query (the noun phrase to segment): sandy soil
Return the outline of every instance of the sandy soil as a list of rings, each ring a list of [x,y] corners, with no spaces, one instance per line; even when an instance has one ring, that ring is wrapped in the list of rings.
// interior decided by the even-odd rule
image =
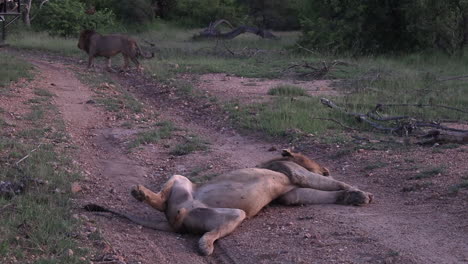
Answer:
[[[114,74],[113,78],[144,104],[145,112],[118,118],[89,102],[94,94],[92,89],[78,80],[74,72],[85,70],[83,65],[28,54],[27,59],[40,71],[33,83],[55,94],[54,102],[59,108],[73,142],[78,148],[75,158],[86,178],[80,183],[82,190],[76,194],[76,214],[85,220],[83,234],[88,236],[84,243],[93,243],[99,252],[91,258],[94,263],[346,263],[468,263],[468,191],[461,189],[457,195],[449,194],[448,187],[459,182],[467,175],[468,146],[434,151],[430,148],[378,151],[364,149],[340,158],[331,158],[342,148],[338,144],[297,146],[300,150],[330,168],[334,177],[375,194],[375,203],[365,207],[353,207],[333,205],[288,207],[276,205],[268,206],[257,216],[244,222],[233,234],[217,242],[214,254],[208,258],[196,254],[197,236],[161,232],[139,227],[125,220],[87,213],[79,208],[84,204],[92,202],[118,209],[123,209],[159,221],[164,216],[129,197],[129,191],[134,184],[143,183],[156,191],[173,173],[188,175],[197,170],[203,170],[194,180],[198,180],[232,169],[250,167],[278,155],[278,151],[268,151],[273,147],[278,150],[290,146],[286,143],[267,141],[258,136],[241,135],[229,125],[226,114],[213,103],[180,97],[173,89],[149,81],[134,74]],[[233,98],[263,97],[270,86],[277,84],[270,81],[240,79],[223,75],[194,76],[202,91],[221,97],[228,92]],[[180,130],[170,139],[129,152],[126,146],[139,130],[152,122],[171,120]],[[187,134],[196,134],[209,141],[209,150],[178,157],[169,154],[170,147]],[[409,191],[402,191],[403,187],[414,186],[422,180],[408,180],[409,176],[417,174],[422,169],[441,165],[447,169],[430,179],[431,184]],[[138,127],[125,128],[121,125],[128,120],[138,120]],[[376,162],[383,162],[387,165],[369,170],[365,167]],[[326,82],[307,85],[312,90],[327,86]],[[98,233],[100,238],[94,241],[91,235]],[[109,88],[109,93],[118,93]]]

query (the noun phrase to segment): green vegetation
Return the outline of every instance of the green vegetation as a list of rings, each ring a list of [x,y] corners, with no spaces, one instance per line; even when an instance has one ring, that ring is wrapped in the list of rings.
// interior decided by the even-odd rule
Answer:
[[[201,139],[196,136],[192,136],[187,138],[186,138],[185,142],[177,145],[170,151],[170,154],[178,156],[186,155],[195,151],[206,150],[208,149],[207,144],[208,143]]]
[[[460,183],[453,185],[449,187],[449,193],[453,194],[457,194],[461,189],[468,189],[468,177],[465,177]]]
[[[307,96],[307,93],[303,88],[295,86],[289,85],[279,85],[279,86],[272,88],[268,91],[268,95],[289,96]]]
[[[445,167],[436,167],[430,169],[424,170],[420,172],[415,175],[408,178],[410,180],[416,180],[428,178],[433,177],[439,174],[441,174],[445,171]]]
[[[12,82],[19,80],[21,78],[32,78],[32,69],[33,69],[31,65],[18,58],[14,56],[4,52],[0,52],[0,93],[4,92],[1,88],[8,85]]]
[[[132,113],[140,113],[143,111],[142,104],[130,93],[119,85],[113,82],[108,73],[106,72],[104,73],[92,73],[94,74],[77,73],[77,77],[83,82],[93,87],[96,94],[93,98],[94,102],[103,107],[108,111],[117,113],[118,117],[122,115],[124,111],[128,111]]]
[[[302,22],[303,30],[302,44],[313,49],[334,53],[372,54],[381,53],[415,51],[434,49],[438,49],[450,54],[461,51],[466,43],[465,34],[468,32],[468,28],[464,22],[468,14],[468,6],[465,0],[452,0],[447,2],[435,1],[390,0],[386,1],[364,0],[332,1],[324,0],[305,1],[301,12],[304,18]]]
[[[27,30],[23,30],[10,35],[6,41],[11,45],[20,48],[30,50],[36,50],[45,52],[49,52],[61,55],[68,56],[75,56],[73,57],[81,56],[85,57],[85,53],[77,48],[78,39],[55,37],[51,36],[44,32],[35,32]]]
[[[47,90],[43,89],[36,89],[34,92],[34,94],[39,96],[50,97],[54,96],[54,94],[53,94]]]
[[[165,139],[170,138],[172,133],[175,129],[172,123],[168,122],[158,124],[160,128],[154,129],[152,129],[148,131],[141,132],[136,135],[136,139],[135,139],[130,143],[128,147],[130,148],[134,148],[144,144],[156,143],[162,139]]]
[[[367,165],[362,169],[367,170],[372,170],[380,168],[382,168],[388,165],[387,163],[382,162],[378,161],[377,161],[375,162]]]
[[[72,207],[71,198],[71,183],[78,180],[79,176],[67,154],[57,146],[66,136],[63,123],[58,117],[58,111],[49,105],[50,94],[38,89],[35,93],[38,97],[29,100],[35,103],[25,102],[24,107],[30,107],[30,112],[17,121],[37,128],[31,129],[25,128],[21,129],[21,123],[16,128],[16,132],[12,133],[11,126],[7,126],[0,134],[0,182],[10,182],[26,186],[20,194],[12,195],[0,194],[0,259],[1,263],[68,263],[72,264],[85,263],[79,259],[87,254],[87,250],[79,246],[73,235],[77,232],[78,220],[74,219],[71,214]],[[17,58],[8,56],[8,60],[0,60],[0,64],[17,62]],[[25,71],[20,73],[24,75],[31,66],[21,63]],[[0,110],[0,121],[7,113]],[[1,53],[3,59],[5,54]]]
[[[408,192],[419,191],[428,188],[433,185],[435,185],[431,182],[427,182],[423,183],[417,183],[413,185],[404,187],[400,190],[403,192]]]
[[[323,96],[351,112],[368,113],[378,104],[409,104],[415,106],[400,106],[384,107],[380,113],[385,116],[407,115],[422,120],[468,120],[466,114],[440,107],[418,107],[418,105],[445,105],[466,110],[468,103],[468,90],[464,88],[463,80],[440,81],[447,77],[464,75],[468,70],[468,56],[451,57],[441,53],[422,53],[408,55],[348,58],[342,59],[348,64],[335,66],[325,77],[338,80],[331,86],[338,95]],[[156,43],[156,59],[142,61],[147,73],[166,85],[176,86],[185,96],[197,96],[190,81],[177,77],[182,73],[225,73],[243,77],[270,78],[286,78],[297,77],[310,69],[290,66],[306,63],[320,68],[320,61],[331,61],[336,58],[310,53],[298,53],[291,48],[299,37],[297,32],[277,33],[282,39],[275,41],[260,39],[256,36],[245,34],[228,41],[190,41],[191,36],[199,30],[185,30],[172,25],[159,22],[153,28],[143,32],[131,34],[138,39]],[[320,135],[331,129],[338,132],[344,129],[342,125],[366,131],[373,131],[370,126],[322,105],[317,97],[300,97],[293,100],[280,96],[267,103],[237,107],[227,107],[237,125],[244,128],[256,130],[275,136],[287,135],[288,130],[295,129],[306,134]],[[85,53],[76,48],[76,40],[49,37],[41,33],[28,33],[25,40],[14,38],[15,44],[21,47],[52,51],[74,56],[78,54],[85,58]],[[125,108],[138,113],[140,105],[121,88],[122,96],[107,96],[105,87],[96,91],[101,95],[95,101],[110,111],[118,112]],[[104,72],[94,74],[80,74],[82,79],[96,78],[89,82],[99,86],[104,81],[113,84]],[[287,88],[278,88],[274,93],[302,95],[301,89]],[[386,122],[385,126],[394,126],[397,122]],[[40,41],[33,41],[36,36]],[[259,50],[263,52],[248,53]],[[151,51],[150,47],[143,48]]]
[[[34,22],[34,28],[46,31],[53,35],[65,36],[77,36],[82,29],[93,29],[100,28],[100,29],[114,25],[114,13],[107,9],[99,10],[90,15],[85,12],[85,5],[75,0],[60,0],[62,1],[52,0],[41,9],[40,14]]]

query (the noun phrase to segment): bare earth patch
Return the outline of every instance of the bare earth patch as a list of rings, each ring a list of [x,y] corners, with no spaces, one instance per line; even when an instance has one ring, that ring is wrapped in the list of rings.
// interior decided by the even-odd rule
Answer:
[[[232,76],[226,74],[214,73],[209,74],[200,75],[199,82],[197,85],[200,90],[211,94],[223,102],[235,99],[246,104],[257,102],[262,102],[267,100],[272,97],[268,93],[269,90],[280,85],[290,85],[303,88],[310,96],[325,96],[323,95],[334,96],[339,95],[337,91],[332,88],[332,81],[328,80],[307,81],[289,80],[276,80],[253,78],[247,78]]]
[[[174,173],[186,175],[196,181],[202,181],[228,170],[254,166],[279,154],[267,150],[273,147],[280,149],[290,145],[280,142],[268,142],[260,138],[240,135],[226,123],[224,114],[217,111],[214,105],[182,98],[170,89],[132,74],[116,74],[112,77],[144,104],[143,113],[126,113],[120,115],[87,103],[93,96],[93,89],[79,81],[72,72],[84,71],[84,67],[27,56],[42,74],[34,82],[39,83],[55,94],[54,101],[62,113],[68,132],[77,148],[75,159],[86,177],[80,184],[84,188],[76,194],[76,214],[84,219],[83,233],[89,243],[94,241],[98,253],[92,257],[94,263],[106,263],[105,256],[115,259],[115,263],[370,263],[468,263],[468,225],[468,190],[461,188],[457,194],[449,193],[449,187],[460,182],[468,170],[468,146],[449,149],[431,148],[393,149],[384,151],[360,150],[338,158],[334,156],[341,149],[340,145],[315,145],[311,148],[301,150],[329,168],[334,177],[375,194],[375,203],[365,207],[330,205],[289,207],[274,205],[268,206],[257,216],[244,222],[234,233],[218,242],[213,256],[201,257],[195,252],[198,236],[160,232],[139,227],[125,220],[87,213],[80,209],[83,204],[93,202],[113,208],[122,209],[159,221],[165,217],[131,198],[128,191],[138,182],[156,190]],[[245,79],[218,74],[202,75],[197,89],[225,99],[235,98],[248,103],[263,99],[270,88],[286,82]],[[169,138],[128,151],[128,144],[138,132],[152,127],[154,122],[170,121],[179,129]],[[209,149],[182,156],[170,155],[171,148],[191,133],[209,141]],[[328,81],[311,83],[288,83],[306,88],[311,95],[332,94]],[[441,166],[446,167],[428,178],[408,179],[428,169]],[[109,88],[107,94],[119,93]],[[402,188],[416,186],[408,192]],[[124,127],[125,122],[131,122],[131,127]],[[2,104],[8,104],[8,100],[1,100]]]

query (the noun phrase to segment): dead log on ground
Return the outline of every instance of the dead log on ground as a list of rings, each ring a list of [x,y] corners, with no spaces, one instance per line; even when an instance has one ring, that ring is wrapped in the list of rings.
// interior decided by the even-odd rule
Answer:
[[[442,144],[450,143],[461,144],[467,144],[468,142],[468,132],[454,132],[435,130],[431,130],[425,135],[420,138],[424,138],[424,140],[420,141],[419,144],[424,145],[434,145],[435,143]]]
[[[347,63],[342,61],[334,60],[330,62],[324,61],[323,61],[319,63],[311,63],[305,62],[301,64],[294,64],[288,67],[287,69],[283,70],[283,72],[293,69],[298,69],[296,68],[302,69],[311,70],[307,72],[300,72],[298,75],[303,78],[307,77],[318,80],[318,79],[322,79],[328,74],[334,70],[335,70],[335,66],[344,65],[350,65]]]
[[[224,23],[233,28],[233,26],[226,20],[222,19],[212,23],[206,28],[197,34],[193,36],[193,39],[211,39],[209,38],[218,39],[232,39],[243,33],[252,33],[257,35],[262,38],[273,39],[277,39],[279,38],[269,31],[255,27],[247,26],[244,25],[236,27],[229,32],[223,33],[219,30],[216,27]]]
[[[360,122],[363,122],[378,130],[401,136],[408,136],[419,130],[420,132],[427,133],[423,138],[431,138],[420,143],[422,144],[447,143],[454,143],[463,144],[468,143],[468,131],[444,126],[437,122],[421,121],[409,116],[394,116],[382,117],[378,112],[384,106],[403,106],[394,104],[396,105],[386,104],[388,105],[379,104],[372,110],[367,113],[359,113],[351,112],[344,108],[337,105],[329,99],[321,98],[320,102],[326,106],[339,111],[345,114],[353,117]],[[440,107],[460,112],[465,112],[464,110],[447,106],[437,105],[433,105],[436,107]],[[421,131],[421,128],[429,128],[437,129],[429,132]],[[382,122],[387,122],[389,121],[396,121],[392,124],[382,124]],[[420,105],[409,105],[411,106],[418,106]],[[431,105],[422,105],[428,107]]]

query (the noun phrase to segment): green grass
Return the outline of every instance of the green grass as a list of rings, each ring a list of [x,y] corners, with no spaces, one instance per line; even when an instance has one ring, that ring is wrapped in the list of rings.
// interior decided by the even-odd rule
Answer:
[[[163,123],[158,123],[159,128],[153,129],[147,131],[141,132],[137,134],[135,139],[128,144],[128,148],[134,148],[144,144],[156,143],[162,139],[166,139],[171,137],[172,133],[175,129],[172,123],[168,122],[161,122]]]
[[[367,165],[362,169],[367,170],[372,170],[380,168],[382,168],[388,165],[388,164],[383,162],[377,161],[372,163],[371,163]]]
[[[430,178],[436,176],[436,175],[444,173],[445,169],[445,167],[437,167],[425,170],[424,170],[420,172],[415,175],[408,178],[408,179],[412,180],[416,180]]]
[[[449,187],[449,193],[452,194],[456,194],[462,189],[468,189],[468,176],[464,176],[463,178],[462,176],[461,182],[457,184],[455,184]]]
[[[34,92],[34,94],[39,96],[46,97],[52,97],[55,95],[47,90],[43,89],[36,89]]]
[[[409,186],[404,187],[400,190],[403,192],[408,192],[419,191],[427,188],[433,185],[433,183],[431,182],[427,182],[423,183],[419,183]]]
[[[31,150],[37,146],[18,143],[5,138],[0,138],[0,148],[4,162],[0,166],[0,180],[15,181],[32,178],[46,182],[46,184],[38,184],[30,183],[30,186],[24,194],[15,196],[11,199],[0,198],[0,208],[5,208],[6,213],[2,212],[0,219],[3,223],[0,227],[0,258],[10,259],[14,256],[20,263],[24,259],[30,259],[32,254],[36,256],[36,261],[59,261],[59,263],[80,263],[79,257],[87,252],[78,248],[75,240],[68,235],[73,233],[77,222],[71,216],[70,183],[78,178],[76,174],[66,172],[64,168],[70,167],[69,161],[58,156],[51,145],[43,145],[36,151],[30,154],[29,158],[22,162],[18,169],[13,166],[18,157],[27,155]],[[63,254],[69,249],[75,250],[75,255],[70,257]],[[60,164],[56,167],[52,164]],[[55,190],[64,190],[59,192]]]
[[[143,61],[146,72],[157,80],[177,87],[188,96],[196,96],[193,85],[181,79],[177,74],[184,73],[224,73],[238,76],[277,79],[281,78],[298,79],[301,73],[307,73],[310,69],[293,66],[331,61],[337,59],[348,63],[332,69],[325,77],[337,80],[334,87],[340,96],[324,96],[349,111],[368,114],[377,104],[445,105],[467,110],[468,100],[468,91],[465,80],[439,81],[445,77],[463,75],[468,71],[468,55],[452,57],[437,53],[418,53],[407,55],[352,58],[331,57],[317,54],[295,52],[294,45],[299,36],[299,32],[286,32],[278,33],[282,39],[276,41],[261,39],[251,34],[244,34],[228,41],[194,41],[190,38],[200,30],[185,30],[169,24],[159,23],[149,27],[143,32],[129,34],[138,39],[146,51],[154,51],[157,58]],[[375,130],[367,124],[358,122],[352,117],[340,113],[321,104],[318,98],[302,96],[296,100],[279,96],[268,103],[245,106],[238,110],[231,109],[230,113],[238,126],[276,136],[286,136],[289,129],[298,129],[306,134],[327,135],[332,131],[337,135],[345,129],[339,124],[368,132]],[[23,48],[45,50],[73,56],[80,54],[85,57],[84,53],[76,48],[76,39],[67,39],[53,38],[41,33],[28,32],[23,36],[11,39],[12,44]],[[420,120],[455,120],[468,121],[467,114],[439,107],[393,106],[384,108],[379,113],[384,116],[407,115]],[[112,112],[126,107],[125,97],[100,101]],[[270,92],[292,96],[304,95],[300,89],[282,88]],[[143,40],[155,43],[156,47],[148,47]],[[385,122],[385,126],[396,126],[397,122]]]
[[[143,110],[143,105],[129,92],[124,89],[113,81],[110,76],[108,72],[87,73],[83,73],[79,72],[75,75],[83,82],[90,86],[96,94],[93,98],[97,105],[101,106],[105,109],[110,112],[114,112],[119,113],[125,110],[129,111],[132,113],[141,113]],[[118,93],[109,93],[106,91],[111,89]]]
[[[269,96],[270,95],[285,96],[307,96],[307,93],[303,88],[295,86],[289,85],[279,85],[279,86],[272,88],[268,91]]]
[[[11,263],[68,263],[72,264],[85,263],[80,258],[88,254],[87,249],[78,243],[74,237],[77,233],[79,222],[71,216],[72,204],[71,183],[78,180],[79,176],[66,151],[56,149],[56,144],[63,142],[63,138],[67,137],[63,121],[59,119],[57,109],[48,104],[48,100],[36,100],[34,104],[28,103],[23,104],[31,111],[16,122],[23,122],[31,127],[16,131],[14,139],[11,134],[0,131],[0,181],[22,182],[28,186],[23,193],[10,197],[0,195],[0,258],[0,262]],[[36,94],[42,97],[49,97],[50,95],[41,91]],[[72,256],[67,255],[68,250],[75,252]],[[24,161],[18,162],[25,157]]]
[[[32,69],[34,68],[29,64],[23,60],[18,58],[17,57],[4,52],[0,52],[0,93],[2,88],[8,85],[12,82],[19,80],[21,78],[32,78],[33,74]]]
[[[15,47],[24,49],[31,50],[45,51],[61,55],[70,56],[75,56],[73,57],[81,56],[85,57],[85,53],[77,47],[78,40],[74,38],[69,38],[53,37],[44,32],[39,32],[24,30],[24,29],[8,36],[7,43]]]
[[[176,156],[180,156],[189,154],[195,151],[201,151],[206,150],[208,149],[207,142],[203,140],[196,136],[193,136],[186,138],[185,142],[180,144],[177,144],[169,153]]]

